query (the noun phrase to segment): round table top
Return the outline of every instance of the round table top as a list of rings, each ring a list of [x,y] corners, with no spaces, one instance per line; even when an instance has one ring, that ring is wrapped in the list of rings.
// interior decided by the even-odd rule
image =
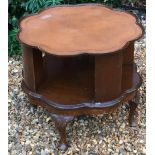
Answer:
[[[129,42],[140,38],[143,32],[141,26],[137,22],[136,17],[128,13],[121,11],[115,11],[102,5],[97,5],[93,4],[89,5],[85,5],[65,6],[65,5],[48,8],[41,11],[37,14],[25,17],[21,21],[19,26],[21,31],[18,34],[18,38],[22,43],[39,48],[43,51],[51,54],[60,55],[73,55],[86,53],[93,54],[101,54],[114,52],[119,50],[123,48]]]

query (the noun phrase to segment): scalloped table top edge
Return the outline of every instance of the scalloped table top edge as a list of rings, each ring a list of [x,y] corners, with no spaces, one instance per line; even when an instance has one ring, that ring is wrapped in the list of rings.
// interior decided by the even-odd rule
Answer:
[[[32,47],[37,48],[44,52],[51,54],[58,55],[66,55],[91,54],[105,54],[110,53],[117,52],[125,47],[129,42],[137,40],[142,36],[144,32],[143,27],[139,24],[137,19],[135,15],[124,11],[118,11],[103,5],[99,4],[83,4],[79,5],[58,5],[43,9],[39,13],[23,17],[19,23],[19,28],[20,30],[17,35],[17,39],[22,43]]]

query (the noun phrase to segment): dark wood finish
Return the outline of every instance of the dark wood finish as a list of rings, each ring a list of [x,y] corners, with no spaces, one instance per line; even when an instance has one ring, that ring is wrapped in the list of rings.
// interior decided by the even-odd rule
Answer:
[[[52,81],[50,84],[50,81],[44,82],[44,87],[39,88],[39,90],[36,94],[28,89],[23,80],[22,86],[23,90],[30,96],[35,98],[36,100],[40,100],[46,104],[60,110],[63,110],[60,112],[59,110],[59,113],[63,114],[67,113],[71,115],[73,111],[71,110],[75,110],[83,108],[108,108],[125,100],[127,96],[132,94],[133,93],[140,87],[141,83],[141,78],[137,72],[136,71],[136,66],[134,65],[126,65],[122,68],[124,68],[122,76],[122,90],[120,96],[112,100],[101,102],[100,103],[94,102],[95,100],[95,96],[94,98],[92,97],[96,95],[84,96],[86,97],[85,99],[82,92],[80,97],[80,95],[74,95],[78,92],[77,91],[75,86],[79,86],[76,88],[82,91],[83,89],[81,85],[74,85],[75,80],[71,82],[70,80],[65,80],[62,75],[61,77],[63,77],[60,79],[64,80],[64,83],[62,83],[61,88],[65,88],[62,91],[59,86],[56,90],[51,87],[53,86]],[[67,89],[67,84],[72,84],[73,89]],[[57,83],[55,79],[56,84],[54,85],[59,85],[59,81]],[[56,98],[58,92],[60,95]],[[88,93],[91,90],[87,89]],[[75,103],[74,100],[78,101],[80,101]],[[131,82],[130,79],[134,79]],[[84,100],[88,100],[85,103]]]
[[[45,82],[40,85],[38,92],[48,99],[53,101],[57,103],[66,104],[76,104],[86,102],[91,102],[93,98],[94,94],[94,67],[93,62],[89,62],[92,58],[92,56],[75,56],[77,57],[57,58],[56,56],[57,63],[58,64],[54,63],[54,68],[49,66],[47,68],[49,69],[45,69],[46,71],[46,75],[50,75],[47,77],[47,81],[43,81]],[[45,59],[47,60],[48,59],[50,61],[54,59],[56,57],[52,56],[48,56],[50,57]],[[47,65],[51,62],[46,62]],[[54,73],[51,76],[50,72]]]
[[[141,84],[142,80],[140,76],[137,72],[136,64],[134,64],[134,41],[142,35],[142,31],[141,26],[137,23],[137,19],[133,16],[127,13],[114,11],[101,5],[87,5],[85,4],[74,8],[76,10],[81,11],[86,9],[88,13],[88,16],[79,16],[79,12],[77,12],[78,23],[75,21],[66,21],[70,15],[66,18],[63,18],[64,22],[67,26],[62,24],[65,27],[61,36],[69,40],[70,36],[80,35],[77,39],[69,41],[70,47],[64,45],[57,42],[60,38],[59,30],[60,30],[59,20],[63,20],[53,16],[55,22],[57,26],[54,33],[52,29],[48,35],[43,33],[38,30],[38,38],[35,38],[35,34],[30,37],[27,33],[32,26],[32,34],[34,30],[34,26],[39,26],[43,22],[40,18],[40,23],[37,25],[31,23],[39,20],[37,15],[30,17],[24,17],[20,26],[20,31],[17,36],[22,44],[23,50],[23,75],[22,88],[27,95],[31,103],[35,105],[39,105],[45,108],[49,111],[51,116],[60,135],[60,149],[67,150],[66,127],[67,123],[74,119],[74,117],[87,114],[99,114],[113,112],[119,106],[125,102],[129,102],[130,107],[129,120],[130,126],[135,126],[135,115],[137,104],[134,99]],[[112,34],[116,30],[109,29],[107,25],[112,24],[117,15],[122,18],[121,25],[124,19],[129,25],[131,31],[126,31],[122,34],[113,36]],[[81,25],[85,27],[82,22],[80,26],[80,18],[84,18],[88,21],[87,26],[91,18],[102,26],[100,27],[94,27],[93,31],[90,29],[86,30],[82,33]],[[77,11],[73,10],[73,6],[69,7],[65,6],[60,8],[60,6],[55,8],[39,12],[46,15],[42,17],[47,17],[49,11],[55,11],[59,14],[63,15],[62,10],[66,10],[64,14],[68,11],[72,13]],[[41,39],[39,35],[47,41],[48,40],[47,44],[43,41],[41,45],[36,45],[28,44],[27,42],[31,37],[31,41],[35,41],[35,39]],[[101,15],[105,11],[104,17],[106,17],[105,23],[98,21],[97,17]],[[53,36],[58,35],[58,37],[54,40],[48,38],[50,36],[53,32]],[[62,35],[67,28],[72,31],[68,34]],[[117,25],[117,30],[127,29],[123,27]],[[77,29],[80,33],[70,33],[74,32],[73,28]],[[111,12],[110,18],[111,18],[109,23],[107,23],[108,16]],[[92,33],[94,35],[87,35],[90,37],[87,37],[86,32]],[[133,39],[130,34],[134,29]],[[125,40],[121,39],[122,35],[127,38]],[[90,10],[96,12],[89,14]],[[46,45],[50,46],[47,51]],[[82,46],[81,41],[86,44]],[[26,27],[24,21],[28,24]],[[106,42],[108,47],[106,51]],[[30,26],[29,24],[29,19],[31,22]],[[76,41],[76,46],[73,42]],[[102,27],[105,29],[101,31]],[[103,44],[99,45],[98,42]],[[44,56],[42,52],[45,52]],[[96,41],[92,43],[95,39]],[[44,29],[46,31],[45,26]]]
[[[135,114],[137,106],[137,103],[133,102],[134,101],[129,101],[130,108],[129,119],[129,125],[132,127],[136,127],[137,126],[135,118]]]
[[[118,53],[106,55],[96,55],[95,58],[95,101],[97,102],[101,102],[108,101],[112,99],[114,99],[121,95],[122,91],[121,89],[122,73],[122,53],[120,52]]]
[[[23,75],[25,83],[29,89],[34,90],[32,91],[36,91],[43,77],[43,67],[42,56],[42,52],[37,49],[31,47],[26,45],[22,45],[23,51],[23,55],[22,53],[23,59]]]
[[[59,148],[64,151],[66,150],[68,146],[66,137],[66,129],[67,123],[73,120],[75,118],[72,116],[67,116],[61,115],[51,114],[51,116],[53,120],[55,123],[55,125],[60,135],[60,142],[59,146],[60,144]]]
[[[136,109],[138,105],[139,99],[139,94],[140,93],[136,92],[135,97],[131,100],[129,102],[130,111],[129,114],[129,125],[132,127],[136,127],[137,126],[136,117],[135,118],[136,113]]]
[[[123,51],[123,64],[133,64],[134,62],[134,42],[130,42],[122,51]]]

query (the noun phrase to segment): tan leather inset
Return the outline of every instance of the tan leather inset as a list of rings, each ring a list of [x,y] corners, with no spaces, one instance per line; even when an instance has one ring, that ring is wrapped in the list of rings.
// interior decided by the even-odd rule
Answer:
[[[59,55],[72,55],[84,53],[107,53],[116,51],[122,48],[127,42],[137,38],[142,35],[142,31],[141,27],[136,24],[136,18],[128,13],[118,11],[114,11],[105,7],[101,6],[89,5],[79,6],[73,7],[75,6],[66,7],[68,6],[50,8],[43,11],[39,14],[24,18],[20,23],[21,31],[19,34],[19,39],[23,42],[29,45],[36,46],[40,48],[49,53]]]

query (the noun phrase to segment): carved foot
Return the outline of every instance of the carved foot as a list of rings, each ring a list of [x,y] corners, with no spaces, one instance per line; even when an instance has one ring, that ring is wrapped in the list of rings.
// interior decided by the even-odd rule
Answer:
[[[136,127],[137,125],[136,121],[135,116],[137,105],[138,104],[132,101],[129,101],[130,108],[129,119],[129,123],[130,127]]]
[[[65,151],[68,147],[68,145],[66,137],[66,129],[67,123],[73,120],[74,118],[74,116],[67,116],[61,115],[51,114],[51,116],[53,120],[55,123],[55,125],[59,133],[60,137],[60,142],[59,146],[60,150]]]
[[[137,97],[139,97],[138,92],[135,96],[134,100],[129,101],[130,112],[129,113],[129,123],[130,127],[136,127],[137,126],[136,117],[135,119],[136,111],[136,110],[138,103],[139,98]]]
[[[35,109],[37,109],[37,106],[29,96],[28,95],[29,102],[30,100],[30,105]]]

